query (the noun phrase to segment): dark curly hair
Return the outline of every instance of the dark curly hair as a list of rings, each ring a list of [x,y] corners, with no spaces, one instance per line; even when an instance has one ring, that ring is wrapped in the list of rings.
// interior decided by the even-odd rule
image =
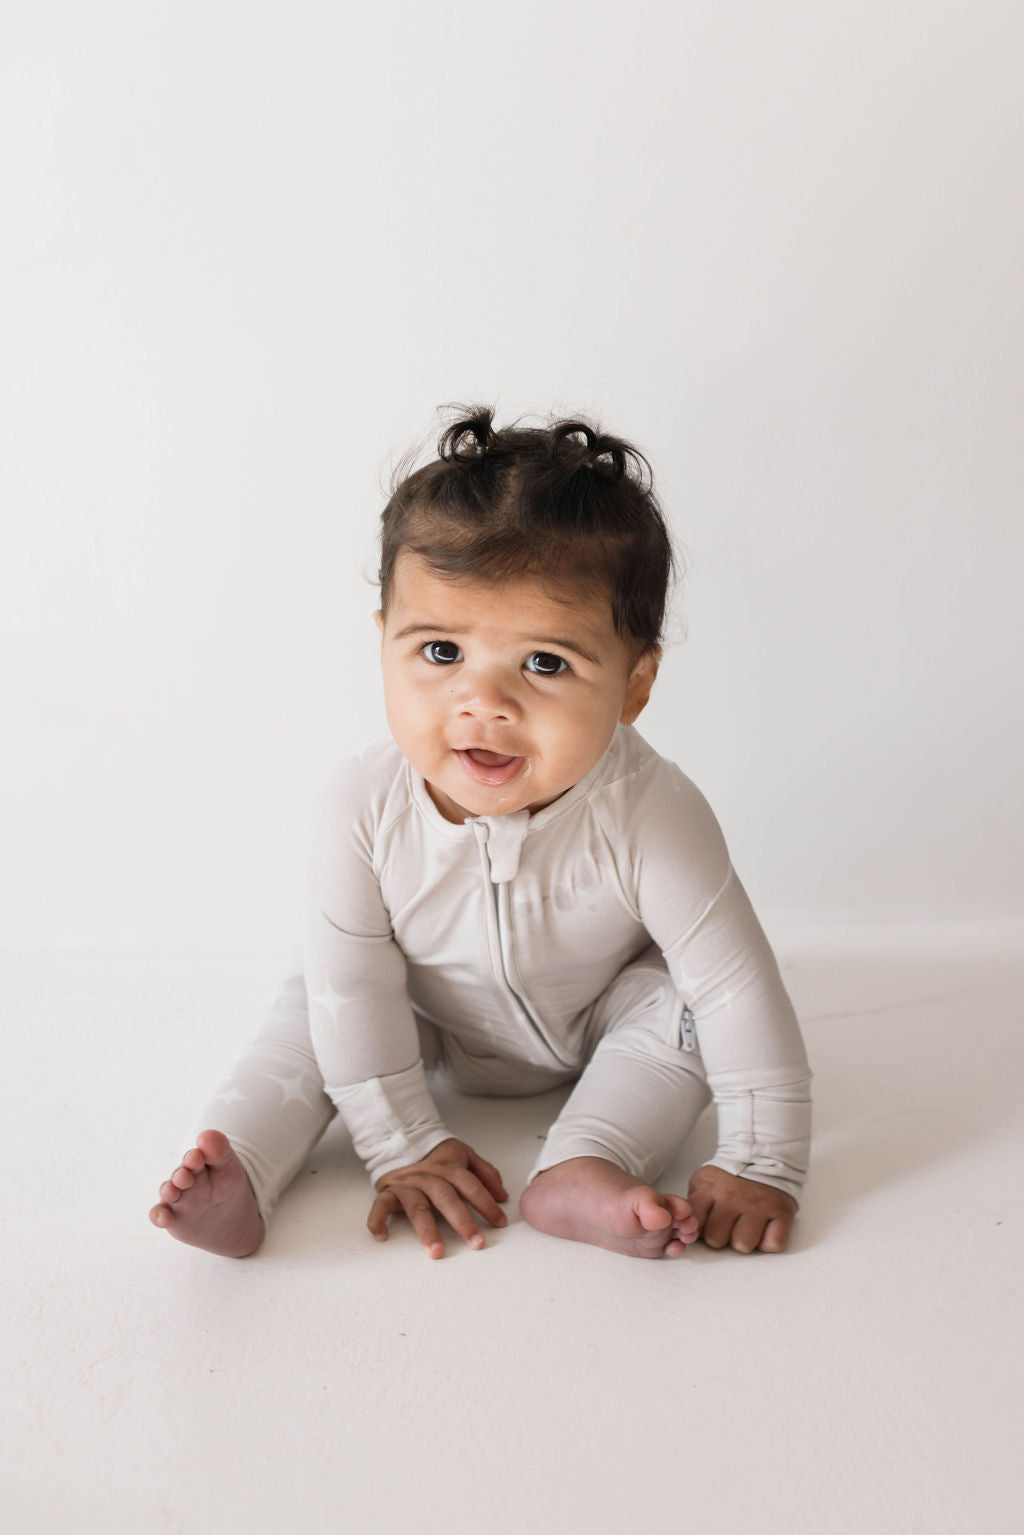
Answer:
[[[404,547],[424,558],[435,571],[454,580],[475,579],[498,584],[527,577],[539,578],[555,586],[608,595],[615,629],[640,655],[660,643],[675,560],[666,523],[654,493],[651,465],[635,447],[580,418],[553,420],[546,427],[493,427],[494,411],[486,406],[453,405],[458,417],[440,435],[437,458],[409,474],[409,454],[392,475],[389,500],[382,514],[380,578],[382,610],[386,613],[398,554]]]

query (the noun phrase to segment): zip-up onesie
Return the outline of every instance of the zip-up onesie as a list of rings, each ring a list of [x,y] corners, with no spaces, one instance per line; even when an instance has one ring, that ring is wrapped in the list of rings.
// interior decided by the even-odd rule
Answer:
[[[699,789],[630,727],[619,726],[607,751],[586,777],[544,810],[449,822],[437,810],[422,779],[388,737],[343,764],[327,784],[310,825],[303,978],[289,981],[262,1032],[206,1114],[228,1134],[247,1167],[265,1214],[335,1110],[341,1112],[372,1178],[418,1160],[449,1134],[429,1093],[426,1069],[441,1065],[457,1087],[477,1093],[531,1094],[580,1078],[530,1175],[573,1155],[601,1155],[648,1179],[669,1159],[712,1094],[719,1118],[715,1166],[798,1195],[807,1173],[811,1075],[796,1018],[769,944],[735,872],[718,822]],[[259,1078],[284,1086],[295,1132],[275,1150],[271,1113],[260,1108]]]

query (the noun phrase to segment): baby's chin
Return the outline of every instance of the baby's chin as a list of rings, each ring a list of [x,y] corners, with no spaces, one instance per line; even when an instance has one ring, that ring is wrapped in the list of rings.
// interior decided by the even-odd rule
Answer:
[[[460,824],[470,817],[495,817],[514,814],[524,810],[534,814],[550,805],[567,791],[567,787],[550,786],[548,792],[537,795],[535,785],[529,783],[530,760],[526,759],[524,768],[509,785],[488,786],[471,783],[462,784],[447,775],[445,784],[425,778],[426,786],[435,805],[447,820]]]

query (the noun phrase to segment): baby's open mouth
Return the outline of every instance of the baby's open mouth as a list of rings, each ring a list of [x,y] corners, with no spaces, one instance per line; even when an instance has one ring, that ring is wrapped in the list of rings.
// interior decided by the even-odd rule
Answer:
[[[456,751],[463,769],[474,782],[490,786],[501,786],[511,781],[525,761],[524,757],[499,753],[479,748],[472,748]]]
[[[468,754],[473,760],[486,767],[496,767],[505,766],[510,762],[517,759],[512,756],[477,748],[470,748]]]

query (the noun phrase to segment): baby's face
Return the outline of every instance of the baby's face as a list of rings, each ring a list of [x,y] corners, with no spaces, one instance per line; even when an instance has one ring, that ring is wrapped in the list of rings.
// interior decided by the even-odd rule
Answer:
[[[657,670],[658,654],[649,652],[634,665],[630,650],[614,628],[607,599],[556,595],[533,579],[501,586],[442,578],[419,556],[402,549],[396,562],[387,617],[376,615],[382,635],[382,666],[388,725],[403,755],[422,774],[435,805],[448,820],[461,824],[469,815],[497,815],[544,808],[584,777],[603,755],[619,722],[631,724],[645,704]]]

